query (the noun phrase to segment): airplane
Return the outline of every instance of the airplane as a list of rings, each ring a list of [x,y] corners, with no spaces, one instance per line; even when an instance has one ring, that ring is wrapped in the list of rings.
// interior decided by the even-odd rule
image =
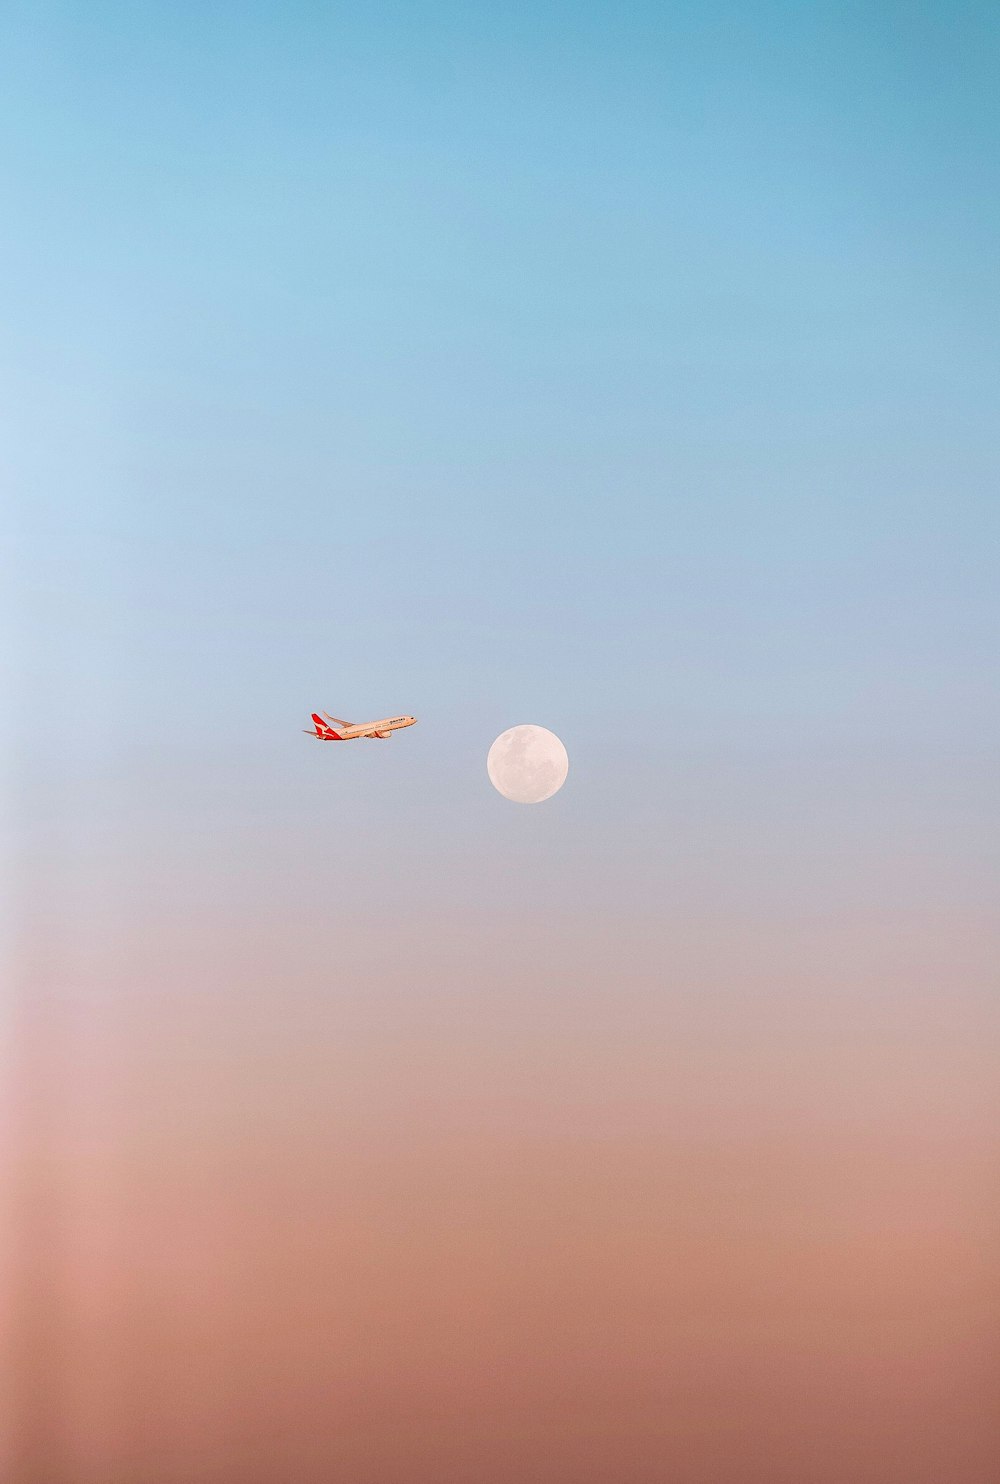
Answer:
[[[323,741],[337,741],[350,740],[361,737],[369,739],[388,739],[394,730],[398,730],[414,725],[417,719],[413,716],[407,715],[359,724],[337,719],[324,712],[322,716],[315,713],[311,714],[314,729],[306,730],[306,734]]]

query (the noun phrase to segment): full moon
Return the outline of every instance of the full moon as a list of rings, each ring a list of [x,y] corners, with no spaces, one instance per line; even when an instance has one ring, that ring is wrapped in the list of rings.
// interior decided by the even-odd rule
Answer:
[[[524,724],[509,729],[496,738],[488,752],[487,769],[491,784],[507,799],[522,803],[537,803],[548,799],[562,787],[568,772],[568,755],[562,742],[554,733],[538,725]]]

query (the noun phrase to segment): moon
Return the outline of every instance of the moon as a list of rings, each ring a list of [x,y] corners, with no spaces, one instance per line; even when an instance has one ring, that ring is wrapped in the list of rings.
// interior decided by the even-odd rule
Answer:
[[[568,773],[569,759],[563,743],[555,734],[543,727],[530,724],[522,724],[510,728],[497,737],[490,748],[487,759],[487,770],[491,783],[506,799],[521,803],[537,803],[549,799],[562,787]]]

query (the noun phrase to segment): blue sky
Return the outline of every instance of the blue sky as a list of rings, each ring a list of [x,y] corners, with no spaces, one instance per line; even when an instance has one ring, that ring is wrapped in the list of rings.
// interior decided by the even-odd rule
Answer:
[[[612,791],[603,823],[567,789],[564,809],[604,839],[615,813],[673,808],[688,757],[757,776],[756,805],[743,796],[755,832],[790,757],[832,750],[891,791],[916,755],[965,760],[979,786],[996,733],[997,17],[990,6],[13,6],[0,105],[6,226],[1,235],[6,449],[18,496],[22,728],[28,754],[39,715],[68,708],[94,766],[207,770],[235,720],[243,740],[228,764],[252,794],[291,767],[286,746],[315,705],[348,715],[412,709],[423,719],[417,775],[431,797],[476,797],[493,734],[521,719],[562,732],[579,778]],[[292,810],[298,828],[314,805],[308,790]]]

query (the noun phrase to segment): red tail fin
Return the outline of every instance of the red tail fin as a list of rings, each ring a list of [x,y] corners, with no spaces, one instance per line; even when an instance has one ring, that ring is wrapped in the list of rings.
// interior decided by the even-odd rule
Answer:
[[[340,734],[333,729],[323,718],[313,712],[311,719],[314,725],[315,729],[314,735],[323,740],[341,740]]]

